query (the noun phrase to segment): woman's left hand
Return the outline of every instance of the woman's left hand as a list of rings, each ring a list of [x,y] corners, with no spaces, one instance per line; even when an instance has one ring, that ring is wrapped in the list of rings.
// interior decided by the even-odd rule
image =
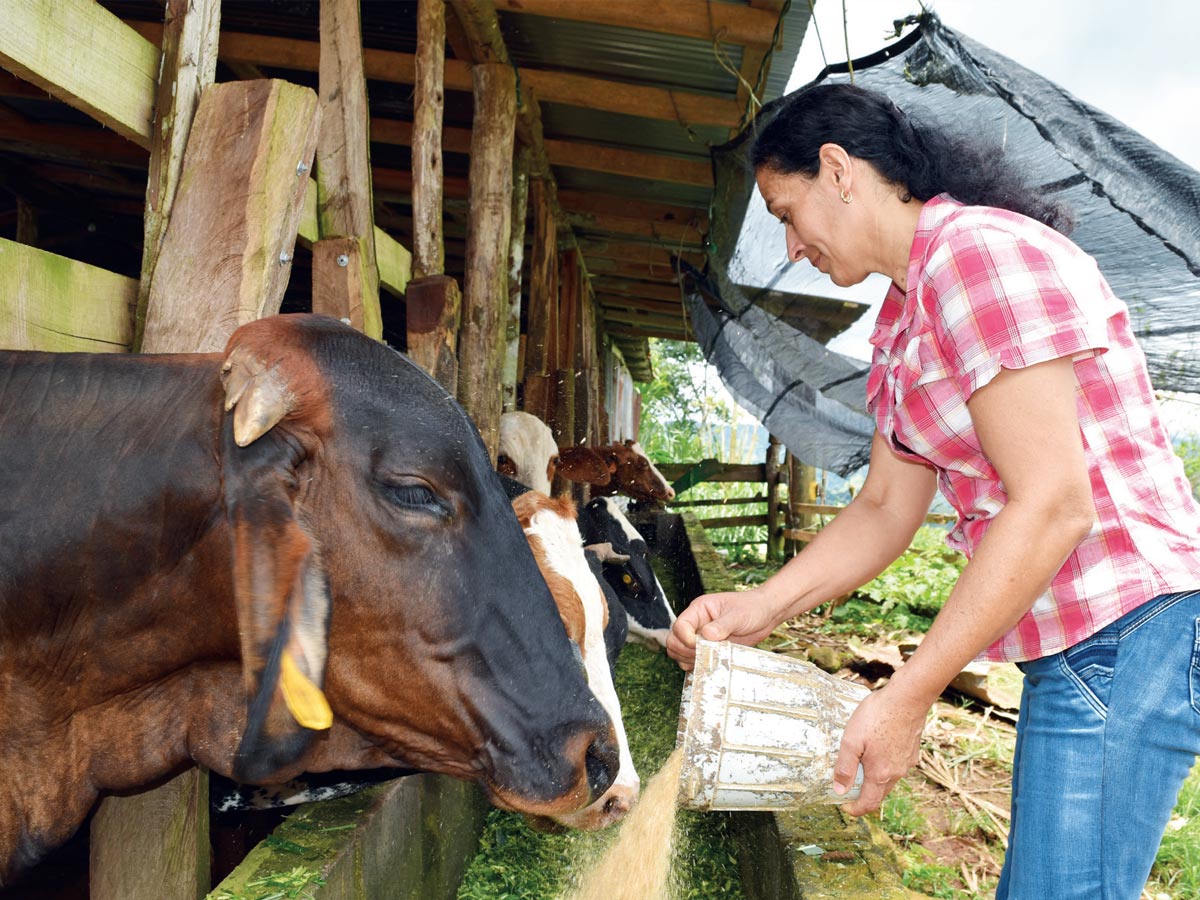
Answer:
[[[929,706],[900,695],[898,690],[889,691],[890,684],[867,696],[852,715],[844,732],[834,772],[835,789],[839,785],[848,791],[854,784],[859,764],[863,765],[864,779],[859,799],[844,804],[847,813],[858,816],[879,809],[883,800],[896,784],[919,760],[920,741]]]

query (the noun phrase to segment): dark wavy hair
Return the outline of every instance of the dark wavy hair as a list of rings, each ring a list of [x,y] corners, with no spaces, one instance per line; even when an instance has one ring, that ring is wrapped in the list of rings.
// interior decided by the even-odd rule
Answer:
[[[750,159],[755,171],[763,168],[783,174],[799,174],[812,178],[819,172],[819,148],[827,142],[840,145],[853,157],[869,162],[887,181],[900,187],[903,202],[914,198],[923,201],[943,192],[966,204],[998,207],[1026,215],[1066,235],[1074,227],[1071,212],[1064,204],[1044,197],[1029,185],[999,146],[984,146],[963,136],[950,136],[940,130],[913,122],[887,96],[849,84],[822,84],[803,89],[785,102],[753,143]]]

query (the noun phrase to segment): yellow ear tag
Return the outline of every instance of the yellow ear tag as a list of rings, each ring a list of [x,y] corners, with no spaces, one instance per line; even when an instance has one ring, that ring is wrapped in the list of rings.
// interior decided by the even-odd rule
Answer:
[[[297,666],[289,653],[285,651],[281,656],[280,682],[286,705],[298,723],[304,727],[315,730],[324,730],[330,728],[332,723],[332,713],[324,694]]]

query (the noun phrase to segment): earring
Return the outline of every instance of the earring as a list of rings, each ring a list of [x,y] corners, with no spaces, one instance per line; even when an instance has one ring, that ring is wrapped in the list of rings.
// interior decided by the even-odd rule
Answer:
[[[843,203],[848,204],[852,202],[852,194],[848,191],[842,190],[840,194],[841,199]]]

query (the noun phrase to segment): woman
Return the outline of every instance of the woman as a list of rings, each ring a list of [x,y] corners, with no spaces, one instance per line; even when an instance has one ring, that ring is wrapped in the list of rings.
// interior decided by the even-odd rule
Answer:
[[[840,286],[854,285],[875,271],[893,279],[871,339],[874,355],[867,390],[876,429],[866,482],[851,503],[774,577],[752,591],[699,596],[675,623],[667,649],[687,669],[692,665],[696,637],[755,644],[779,623],[868,582],[907,548],[938,487],[960,516],[948,540],[970,560],[921,646],[885,687],[868,695],[847,724],[835,770],[838,793],[848,790],[861,762],[866,780],[850,814],[872,811],[916,761],[926,713],[948,683],[973,658],[1016,661],[1026,674],[1014,766],[1011,843],[996,897],[1023,900],[1138,898],[1179,791],[1200,745],[1200,513],[1158,415],[1143,356],[1132,335],[1125,306],[1115,298],[1091,258],[1053,228],[1069,227],[1063,211],[1020,186],[998,156],[976,153],[912,122],[885,97],[848,85],[821,85],[791,100],[760,134],[752,156],[761,195],[784,227],[790,259],[807,259]]]

